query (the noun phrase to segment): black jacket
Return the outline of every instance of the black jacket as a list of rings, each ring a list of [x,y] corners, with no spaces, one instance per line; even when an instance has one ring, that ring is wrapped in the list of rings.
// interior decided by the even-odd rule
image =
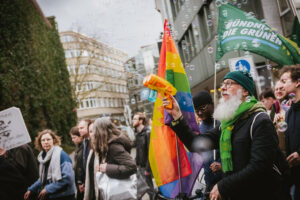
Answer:
[[[83,147],[82,142],[76,146],[75,153],[75,162],[74,166],[75,178],[76,188],[78,189],[79,184],[84,184],[85,180],[85,172],[84,172],[82,163],[83,161]]]
[[[0,194],[0,199],[7,200],[5,199],[17,200],[24,199],[24,195],[27,190],[27,188],[25,184],[25,178],[23,174],[21,172],[10,160],[5,158],[4,156],[0,156],[0,187],[1,185]]]
[[[146,168],[147,171],[150,172],[150,167],[148,157],[149,148],[150,138],[150,130],[149,130],[146,125],[142,130],[142,131],[136,134],[136,164],[141,167]]]
[[[24,144],[24,145],[11,149],[7,151],[7,159],[12,163],[16,165],[17,169],[19,169],[22,175],[24,176],[25,180],[24,184],[26,188],[30,186],[37,180],[39,176],[38,171],[38,166],[33,152],[32,149],[29,144]]]
[[[295,104],[293,103],[290,108],[286,114],[286,121],[288,125],[288,127],[286,133],[286,148],[287,156],[297,151],[300,156],[300,101],[296,103]],[[291,168],[292,172],[292,177],[294,181],[293,182],[300,184],[300,165]]]
[[[10,200],[24,199],[24,195],[28,187],[35,182],[38,178],[38,171],[37,164],[31,147],[27,144],[8,150],[6,153],[7,156],[0,156],[0,199],[12,199]]]
[[[257,117],[252,131],[253,135],[252,140],[250,136],[250,127],[256,113],[253,113],[245,119],[238,120],[234,126],[231,137],[232,149],[233,172],[226,173],[223,179],[217,183],[219,191],[223,199],[237,200],[264,199],[272,200],[277,199],[283,200],[279,193],[279,182],[274,174],[273,166],[279,149],[278,146],[278,140],[275,128],[272,122],[267,114],[262,114]],[[172,128],[189,150],[192,150],[192,144],[199,139],[204,138],[209,138],[213,143],[215,148],[219,148],[219,141],[221,134],[221,130],[219,126],[204,134],[196,135],[192,132],[186,122],[181,118],[177,124],[173,124]]]
[[[289,110],[286,114],[286,121],[288,125],[288,128],[286,132],[286,141],[287,155],[289,155],[294,152],[298,152],[300,156],[300,101],[296,103],[294,104],[292,104]]]

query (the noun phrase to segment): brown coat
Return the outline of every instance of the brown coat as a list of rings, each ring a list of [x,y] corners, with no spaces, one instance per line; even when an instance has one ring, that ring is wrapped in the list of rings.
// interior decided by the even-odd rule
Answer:
[[[131,142],[126,136],[122,135],[121,136],[113,140],[109,143],[109,146],[106,160],[108,164],[107,165],[106,172],[109,177],[113,178],[122,179],[129,178],[132,174],[136,173],[136,166],[135,162],[131,156],[130,154],[131,146]]]
[[[126,136],[122,135],[121,136],[111,141],[108,146],[108,151],[106,161],[107,162],[106,173],[109,177],[119,179],[123,179],[128,178],[137,171],[135,162],[130,154],[131,146],[131,142]],[[96,166],[99,165],[99,155],[95,152],[94,167],[94,183],[95,195],[96,199],[99,199],[99,194],[96,179]],[[85,191],[84,200],[90,200],[90,186],[89,167],[86,168]],[[87,162],[88,167],[93,153],[92,149],[89,154]]]

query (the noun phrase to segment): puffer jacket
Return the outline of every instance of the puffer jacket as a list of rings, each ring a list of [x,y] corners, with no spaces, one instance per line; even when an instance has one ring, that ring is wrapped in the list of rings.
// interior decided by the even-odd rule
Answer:
[[[217,183],[218,189],[223,199],[238,200],[246,200],[250,199],[261,200],[284,200],[281,183],[276,173],[273,169],[273,164],[277,159],[278,153],[280,153],[278,145],[278,140],[275,128],[272,122],[267,114],[262,114],[258,115],[253,126],[252,139],[250,135],[250,128],[253,121],[254,117],[258,112],[252,111],[252,113],[245,113],[235,124],[231,136],[233,171],[225,174],[225,176]],[[197,135],[193,133],[183,118],[181,118],[174,123],[173,122],[171,127],[189,150],[193,151],[192,145],[205,138],[208,138],[212,142],[214,146],[213,148],[219,148],[219,142],[221,134],[221,128],[217,127],[203,134]]]
[[[108,146],[108,150],[106,158],[107,165],[106,170],[106,174],[111,178],[120,179],[124,179],[128,178],[132,175],[137,171],[135,162],[131,156],[130,153],[131,148],[131,144],[130,140],[123,134],[109,142]],[[93,199],[93,195],[96,200],[101,199],[99,192],[96,179],[95,180],[96,174],[95,168],[99,163],[100,154],[96,153],[91,150],[88,157],[87,164],[86,176],[85,183],[85,189],[84,200],[89,200]],[[91,174],[95,175],[91,178]],[[92,194],[93,191],[96,194]],[[89,170],[93,170],[92,172]]]
[[[106,159],[107,165],[106,172],[109,177],[114,178],[121,179],[125,179],[129,177],[137,171],[135,162],[131,156],[130,154],[131,148],[131,143],[129,139],[124,135],[121,135],[108,143],[108,151]]]

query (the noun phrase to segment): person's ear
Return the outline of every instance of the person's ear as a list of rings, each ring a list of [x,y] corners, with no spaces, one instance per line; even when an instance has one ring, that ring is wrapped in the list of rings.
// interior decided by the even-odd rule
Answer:
[[[242,93],[243,97],[245,97],[250,96],[249,92],[245,89],[243,87],[243,92]]]
[[[300,78],[299,78],[296,85],[297,89],[300,85]]]

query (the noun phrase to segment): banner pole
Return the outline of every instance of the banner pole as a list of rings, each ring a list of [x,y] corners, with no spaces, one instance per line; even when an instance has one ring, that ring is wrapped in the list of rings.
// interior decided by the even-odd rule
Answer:
[[[216,109],[216,95],[217,91],[216,84],[217,74],[217,70],[216,68],[217,64],[215,61],[214,70],[214,106]],[[216,159],[216,151],[214,148],[213,153],[213,157],[215,161]],[[216,120],[214,118],[214,123],[213,127],[215,128],[216,124]]]

